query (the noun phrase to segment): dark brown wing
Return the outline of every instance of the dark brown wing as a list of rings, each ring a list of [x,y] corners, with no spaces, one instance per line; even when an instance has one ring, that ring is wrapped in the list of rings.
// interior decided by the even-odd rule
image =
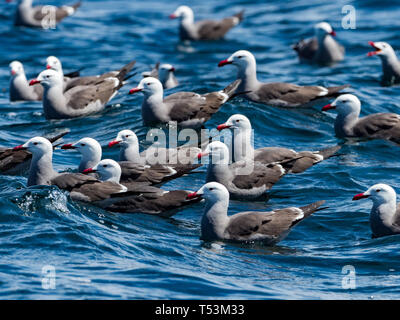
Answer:
[[[175,190],[173,191],[164,192],[161,194],[158,193],[154,194],[148,193],[122,200],[114,203],[106,208],[107,210],[115,212],[126,213],[134,213],[136,212],[152,214],[156,214],[164,216],[170,216],[174,214],[176,210],[199,201],[200,199],[187,200],[186,198],[189,193],[188,191],[180,190]]]
[[[88,175],[86,175],[79,173],[63,173],[58,175],[50,181],[52,186],[53,185],[54,185],[63,190],[70,191],[77,189],[81,187],[86,184],[90,184],[99,183],[99,181],[95,178]]]
[[[262,101],[279,100],[287,102],[290,105],[302,105],[308,103],[313,100],[320,97],[323,91],[320,87],[314,86],[299,86],[294,84],[286,83],[269,83],[261,86],[255,93],[259,96]]]
[[[95,84],[88,86],[82,86],[74,87],[64,93],[68,100],[68,106],[74,109],[83,109],[87,108],[99,101],[103,104],[107,103],[113,95],[117,89],[115,82],[111,80],[103,80]]]
[[[14,151],[11,149],[5,148],[1,148],[0,151],[0,173],[4,173],[17,167],[25,162],[30,161],[32,157],[31,153],[25,150]]]
[[[59,7],[51,6],[51,9],[49,8],[50,6],[36,6],[33,8],[35,11],[33,15],[33,18],[38,21],[42,21],[44,18],[49,17],[50,13],[53,18],[53,12],[51,12],[51,14],[49,10],[55,10],[55,14],[56,22],[60,22],[62,20],[66,17],[70,15],[70,13],[67,9],[66,6]],[[81,0],[73,5],[69,6],[76,10],[77,8],[81,6]]]
[[[301,40],[293,46],[293,49],[297,52],[300,59],[308,60],[312,60],[313,59],[315,54],[318,50],[318,42],[316,38],[312,38],[312,39],[305,40]]]
[[[163,101],[168,104],[172,104],[172,107],[170,113],[171,120],[174,121],[180,122],[193,119],[204,119],[206,122],[213,114],[217,112],[224,101],[224,96],[217,92],[209,93],[204,95],[200,95],[195,93],[183,92],[182,92],[168,96]]]
[[[132,162],[126,161],[119,162],[122,170],[121,181],[122,183],[129,182],[142,182],[147,183],[153,185],[159,184],[170,180],[172,176],[177,173],[171,168],[167,166],[161,165],[145,166],[137,164]]]
[[[282,168],[278,165],[267,165],[255,162],[253,168],[249,174],[239,174],[235,178],[232,182],[237,188],[242,189],[251,189],[260,187],[264,186],[269,189],[277,182],[278,182],[283,175]],[[230,168],[235,170],[238,174],[243,166],[243,164],[238,162],[231,165]]]
[[[318,210],[319,208],[326,201],[319,201],[312,204],[299,208],[293,207],[276,210],[269,212],[246,212],[240,213],[231,217],[227,230],[232,239],[238,240],[253,239],[257,239],[258,235],[260,237],[265,236],[271,240],[278,239],[282,236],[285,236],[290,229],[292,227],[309,216],[314,212]]]
[[[197,24],[197,29],[199,40],[217,40],[223,38],[228,31],[233,27],[237,25],[243,19],[243,15],[244,11],[241,12],[231,17],[228,17],[221,20],[220,21],[208,20],[199,21]]]
[[[32,154],[28,151],[24,150],[15,151],[10,148],[0,148],[0,173],[10,173],[9,170],[16,169],[21,165],[26,162],[26,167],[25,164],[23,169],[28,169],[29,162],[32,158]],[[52,143],[53,143],[60,139],[68,133],[68,131],[65,131],[57,135],[47,139]],[[12,171],[13,174],[22,173],[18,169],[17,172]]]
[[[357,136],[371,138],[385,139],[400,143],[400,116],[396,114],[392,113],[377,113],[361,118],[356,124],[353,129],[354,135]]]

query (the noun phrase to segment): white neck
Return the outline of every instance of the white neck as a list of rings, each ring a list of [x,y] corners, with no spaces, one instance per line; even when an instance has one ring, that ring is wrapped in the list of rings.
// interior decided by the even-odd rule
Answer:
[[[101,161],[102,154],[97,151],[92,151],[94,152],[86,153],[82,154],[81,160],[80,162],[79,169],[77,169],[81,172],[86,169],[90,168],[94,166]]]
[[[139,147],[138,144],[130,144],[128,145],[121,145],[120,150],[120,161],[128,161],[136,163],[140,163]]]
[[[246,68],[239,67],[238,70],[237,78],[242,80],[242,84],[241,82],[240,87],[243,90],[249,90],[254,89],[257,87],[258,83],[256,67],[256,63],[255,61],[247,64]]]
[[[251,140],[252,130],[250,129],[234,129],[233,132],[233,157],[232,162],[243,161],[241,160],[249,159],[253,160],[254,158],[254,149],[252,145]]]

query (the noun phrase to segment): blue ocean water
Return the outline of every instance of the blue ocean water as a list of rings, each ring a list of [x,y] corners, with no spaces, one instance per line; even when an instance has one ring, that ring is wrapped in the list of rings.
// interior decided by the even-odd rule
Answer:
[[[325,198],[329,207],[295,227],[288,237],[275,247],[206,243],[199,240],[202,203],[188,208],[169,219],[140,214],[125,215],[113,214],[71,201],[66,194],[53,187],[26,188],[26,177],[0,176],[0,299],[378,299],[398,299],[400,292],[400,244],[398,235],[372,240],[368,219],[371,203],[367,201],[352,202],[351,197],[378,182],[389,183],[399,192],[400,152],[397,146],[384,141],[346,142],[339,157],[330,159],[298,175],[288,175],[272,188],[270,201],[243,202],[231,200],[230,213],[248,210],[262,210],[306,204]],[[134,129],[143,143],[147,129],[142,126],[140,115],[141,95],[126,95],[140,81],[140,73],[158,61],[170,63],[176,67],[181,86],[169,92],[187,90],[205,92],[223,87],[236,77],[234,67],[217,68],[217,63],[239,49],[249,49],[257,57],[259,77],[263,80],[326,85],[352,84],[352,90],[363,101],[362,114],[377,112],[399,112],[399,87],[384,88],[379,85],[381,66],[377,57],[367,58],[368,41],[387,41],[395,48],[400,48],[399,1],[350,1],[304,0],[286,1],[240,0],[224,1],[210,0],[189,2],[198,18],[223,17],[246,8],[246,20],[227,34],[225,41],[192,43],[192,50],[181,50],[178,41],[177,21],[170,21],[167,16],[185,1],[85,0],[77,14],[65,20],[56,30],[44,31],[12,27],[13,4],[0,3],[0,146],[16,146],[37,135],[52,135],[66,129],[71,131],[64,141],[71,142],[86,136],[95,138],[105,145],[123,128]],[[82,119],[48,121],[43,118],[41,103],[8,103],[9,62],[16,59],[23,62],[28,76],[34,77],[42,70],[48,55],[60,57],[67,72],[85,67],[83,74],[91,75],[115,69],[135,58],[139,72],[112,102],[112,106],[102,113]],[[223,107],[206,125],[210,129],[223,122],[234,113],[243,113],[252,120],[256,146],[279,146],[301,150],[315,150],[343,142],[333,134],[334,114],[321,113],[320,106],[298,110],[286,110],[254,104],[237,98]],[[339,41],[347,47],[346,61],[329,68],[300,65],[290,45],[299,39],[311,36],[313,24],[326,20],[336,28]],[[170,182],[165,187],[197,190],[205,182],[204,168],[201,173]],[[78,153],[56,151],[54,158],[55,168],[60,171],[78,166]],[[355,31],[341,28],[342,7],[349,4],[355,6],[357,18]],[[355,268],[355,289],[342,288],[342,268],[349,265]],[[46,289],[42,286],[43,272],[48,266],[55,269],[56,289]],[[118,158],[117,150],[105,149],[104,157]],[[60,5],[67,1],[36,1]]]

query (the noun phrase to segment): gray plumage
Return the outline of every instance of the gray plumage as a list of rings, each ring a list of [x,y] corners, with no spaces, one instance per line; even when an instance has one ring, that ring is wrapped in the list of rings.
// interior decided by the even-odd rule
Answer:
[[[199,201],[198,199],[187,200],[186,196],[190,192],[181,190],[171,191],[171,195],[168,195],[169,191],[165,191],[151,186],[145,183],[126,183],[123,185],[119,183],[121,172],[119,165],[114,160],[103,160],[96,166],[102,166],[102,161],[107,169],[115,170],[111,165],[115,165],[117,172],[117,176],[112,176],[101,181],[94,177],[79,173],[58,173],[54,171],[52,163],[53,147],[46,138],[36,137],[31,139],[23,145],[19,147],[19,150],[28,150],[33,154],[27,186],[42,185],[53,185],[70,193],[71,199],[78,201],[87,202],[110,211],[123,212],[139,212],[155,214],[172,214],[165,211],[176,210],[183,206]],[[100,178],[103,179],[101,171],[99,171]]]
[[[16,11],[14,24],[17,26],[21,26],[39,28],[46,28],[46,26],[49,22],[49,17],[52,18],[54,17],[56,23],[58,23],[68,16],[74,14],[81,4],[81,1],[78,2],[70,6],[54,7],[56,6],[32,6],[33,0],[19,0]],[[48,11],[51,9],[52,11]]]
[[[391,235],[400,234],[400,204],[396,204],[396,191],[388,185],[381,183],[371,186],[366,192],[358,194],[353,197],[353,201],[368,198],[372,200],[373,204],[371,209],[369,221],[372,232],[372,238],[376,238]]]
[[[43,99],[43,106],[44,114],[47,119],[61,119],[85,116],[103,110],[108,102],[115,96],[120,88],[124,85],[123,81],[126,75],[132,68],[135,62],[133,61],[121,69],[115,77],[98,78],[98,81],[89,85],[83,85],[75,86],[64,92],[63,87],[63,81],[55,70],[48,70],[44,71],[39,75],[38,79],[45,89]]]
[[[316,35],[314,38],[306,40],[302,40],[295,44],[293,48],[297,53],[301,62],[315,63],[322,65],[331,65],[335,63],[344,59],[344,55],[345,51],[344,47],[337,42],[331,35],[336,35],[335,34],[332,28],[328,23],[323,22],[315,25],[315,31]]]
[[[164,89],[171,89],[179,85],[179,83],[175,76],[174,71],[176,70],[169,64],[161,64],[158,62],[150,72],[146,72],[142,73],[143,78],[150,77],[152,77],[158,79],[162,84]]]
[[[369,43],[376,51],[369,52],[368,56],[378,55],[381,60],[382,64],[382,70],[383,74],[381,80],[381,84],[384,86],[389,86],[397,84],[400,84],[400,63],[393,48],[388,43],[384,42],[374,42],[370,41]]]
[[[194,22],[194,16],[193,12],[190,7],[184,6],[180,6],[171,16],[171,18],[180,18],[180,22],[179,29],[180,40],[184,41],[187,40],[217,40],[222,39],[229,30],[240,23],[243,20],[244,10],[230,17],[228,17],[218,21],[214,20],[205,20]]]
[[[323,108],[323,110],[336,109],[338,113],[334,126],[336,135],[342,138],[349,137],[373,139],[380,139],[389,140],[398,144],[400,144],[400,115],[393,113],[378,113],[359,118],[361,107],[361,103],[357,97],[353,95],[347,94],[338,97],[334,102]]]
[[[29,151],[25,150],[14,150],[11,148],[0,148],[0,173],[4,175],[22,175],[28,171],[31,163],[32,155]],[[67,131],[53,137],[47,138],[51,143],[56,142],[68,133]]]
[[[132,92],[143,91],[144,95],[144,99],[142,105],[142,116],[144,124],[148,126],[164,124],[171,122],[175,122],[182,127],[199,128],[214,115],[224,103],[236,96],[235,92],[241,81],[237,80],[221,91],[204,94],[199,94],[192,92],[181,92],[175,93],[163,98],[163,89],[161,83],[155,78],[149,77],[141,80],[137,88],[130,91]]]
[[[332,87],[312,86],[304,86],[288,83],[281,83],[277,82],[271,83],[262,83],[257,79],[256,68],[256,61],[254,57],[249,51],[243,50],[239,50],[233,54],[227,59],[220,62],[219,65],[221,67],[228,64],[234,64],[238,69],[237,79],[243,80],[237,88],[237,92],[247,92],[243,96],[252,101],[268,105],[280,107],[302,107],[309,106],[322,100],[331,97],[337,97],[342,89],[349,87],[349,85],[344,85]]]
[[[210,156],[210,161],[207,170],[206,182],[217,182],[225,186],[231,196],[235,198],[246,199],[252,199],[260,197],[286,174],[286,170],[279,164],[263,164],[259,162],[255,162],[250,159],[230,163],[229,155],[229,151],[227,147],[223,142],[215,141],[208,145],[201,154]]]
[[[284,168],[287,173],[299,173],[303,172],[312,166],[333,156],[341,147],[339,146],[330,147],[319,151],[302,151],[298,152],[294,150],[280,147],[267,147],[255,149],[252,144],[252,128],[250,120],[245,116],[241,114],[234,114],[224,123],[217,127],[220,130],[228,128],[232,131],[233,142],[232,140],[232,162],[243,161],[247,159],[265,164],[279,163]]]
[[[222,240],[240,242],[260,242],[267,245],[273,245],[284,239],[293,227],[316,211],[321,210],[321,206],[326,201],[319,201],[303,207],[292,207],[265,212],[242,212],[229,216],[227,214],[229,203],[229,194],[225,187],[218,183],[212,182],[206,184],[195,193],[189,196],[191,198],[198,197],[205,198],[206,201],[205,208],[201,223],[201,239],[208,241]]]
[[[18,61],[14,61],[10,63],[11,74],[9,90],[10,97],[10,101],[41,101],[43,94],[43,86],[39,85],[33,87],[29,86],[29,83],[26,77],[24,69],[22,63]]]

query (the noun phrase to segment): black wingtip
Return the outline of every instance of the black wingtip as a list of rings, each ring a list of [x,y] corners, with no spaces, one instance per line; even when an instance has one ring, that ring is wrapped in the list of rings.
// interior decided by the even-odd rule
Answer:
[[[70,132],[71,131],[65,131],[53,137],[47,138],[51,143],[53,143],[60,139],[64,136]]]

